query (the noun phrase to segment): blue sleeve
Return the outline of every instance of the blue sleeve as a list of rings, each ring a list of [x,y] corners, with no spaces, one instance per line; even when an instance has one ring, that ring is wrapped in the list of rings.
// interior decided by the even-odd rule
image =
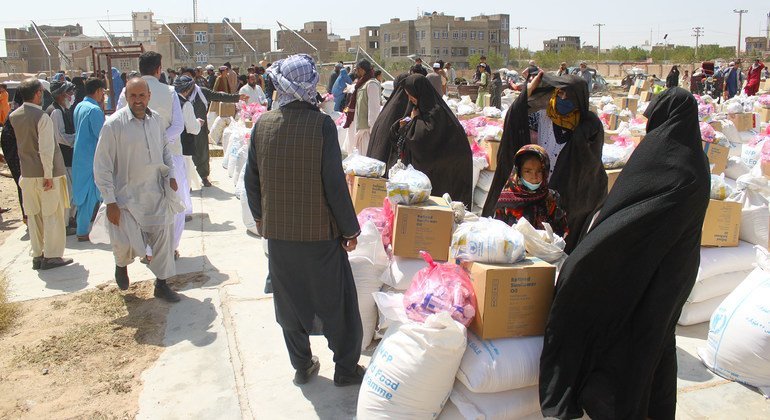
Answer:
[[[96,108],[92,108],[89,112],[87,117],[88,119],[88,125],[93,137],[97,139],[100,136],[101,130],[104,124],[104,115],[100,110]]]

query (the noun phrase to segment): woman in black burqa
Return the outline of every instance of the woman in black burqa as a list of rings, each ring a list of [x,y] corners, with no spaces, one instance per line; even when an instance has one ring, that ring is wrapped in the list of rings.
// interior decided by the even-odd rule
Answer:
[[[404,89],[413,107],[410,115],[411,121],[403,123],[400,119],[391,126],[391,138],[396,140],[395,146],[399,156],[404,164],[410,164],[428,176],[432,185],[432,195],[441,196],[448,192],[453,201],[460,201],[469,209],[472,202],[473,187],[472,183],[473,173],[471,148],[465,130],[445,102],[425,76],[414,74],[404,80]]]
[[[666,81],[666,87],[669,88],[675,87],[679,86],[679,82],[680,74],[678,68],[678,66],[674,65],[671,70],[667,76]]]
[[[367,156],[387,163],[387,171],[397,162],[398,154],[395,145],[397,139],[391,131],[392,125],[405,116],[408,109],[409,102],[408,97],[404,89],[404,82],[409,74],[403,73],[396,77],[394,81],[394,89],[390,96],[386,102],[371,129],[369,147],[367,152]]]
[[[589,93],[584,79],[575,75],[555,76],[545,74],[541,71],[515,101],[507,113],[504,124],[504,130],[497,158],[498,164],[482,215],[486,217],[493,217],[500,194],[514,167],[514,155],[525,144],[537,143],[551,153],[550,159],[553,166],[548,186],[560,194],[562,206],[568,217],[568,232],[565,251],[571,253],[581,236],[585,225],[607,194],[607,177],[601,159],[604,134],[602,124],[596,115],[589,111]],[[572,129],[561,128],[552,122],[546,111],[554,97],[556,88],[564,92],[579,114],[578,121]],[[539,123],[538,141],[532,141],[530,130],[530,117]]]
[[[675,341],[675,325],[695,280],[699,266],[701,229],[709,199],[710,182],[708,161],[702,150],[696,99],[682,88],[671,88],[652,101],[645,114],[648,118],[647,134],[626,165],[585,237],[564,263],[557,282],[555,296],[546,327],[544,348],[540,363],[540,395],[542,412],[545,417],[580,418],[584,410],[593,419],[675,419],[677,365]]]

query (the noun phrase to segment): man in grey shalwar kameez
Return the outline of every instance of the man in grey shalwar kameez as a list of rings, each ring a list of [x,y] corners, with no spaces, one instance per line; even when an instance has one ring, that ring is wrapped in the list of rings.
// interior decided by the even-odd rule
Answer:
[[[175,193],[177,186],[173,162],[158,114],[147,107],[151,96],[147,81],[140,78],[132,78],[125,89],[128,106],[120,109],[108,118],[101,131],[94,158],[94,180],[105,203],[111,242],[116,264],[115,279],[121,291],[129,287],[127,267],[135,258],[144,256],[145,245],[151,249],[153,257],[149,263],[149,268],[156,276],[154,296],[172,302],[177,302],[181,297],[167,285],[166,280],[176,275],[174,256],[172,224],[176,213],[185,210]]]
[[[304,384],[319,371],[320,363],[311,351],[309,337],[316,316],[322,321],[324,333],[334,354],[335,369],[334,384],[338,386],[361,384],[365,369],[358,364],[363,333],[354,281],[346,253],[355,249],[360,229],[344,177],[336,128],[330,117],[320,112],[316,105],[316,86],[319,78],[312,57],[300,54],[275,63],[267,70],[279,94],[273,110],[262,115],[254,125],[245,176],[245,183],[249,205],[259,231],[267,240],[277,322],[281,325],[292,365],[296,370],[294,384]]]

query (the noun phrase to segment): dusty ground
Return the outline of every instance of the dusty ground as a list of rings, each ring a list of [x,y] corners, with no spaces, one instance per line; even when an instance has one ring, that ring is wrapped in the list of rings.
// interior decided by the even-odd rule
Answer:
[[[138,398],[142,388],[141,373],[153,364],[163,350],[162,343],[169,304],[153,299],[151,282],[143,282],[132,285],[128,292],[121,293],[113,284],[98,290],[46,299],[19,303],[20,316],[12,327],[0,337],[0,418],[89,418],[94,419],[133,418],[138,409]]]
[[[10,174],[7,167],[4,163],[0,163],[0,207],[12,209],[8,212],[0,214],[0,245],[2,245],[8,234],[22,224],[22,216],[19,204],[16,186],[12,178],[4,176],[2,174]]]

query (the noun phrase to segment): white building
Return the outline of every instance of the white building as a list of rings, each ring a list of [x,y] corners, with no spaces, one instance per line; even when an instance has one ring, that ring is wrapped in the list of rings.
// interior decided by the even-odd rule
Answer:
[[[154,14],[151,10],[146,12],[132,12],[132,38],[133,42],[140,43],[144,45],[145,50],[156,50],[157,46],[157,35],[160,33],[162,25],[153,20]]]

